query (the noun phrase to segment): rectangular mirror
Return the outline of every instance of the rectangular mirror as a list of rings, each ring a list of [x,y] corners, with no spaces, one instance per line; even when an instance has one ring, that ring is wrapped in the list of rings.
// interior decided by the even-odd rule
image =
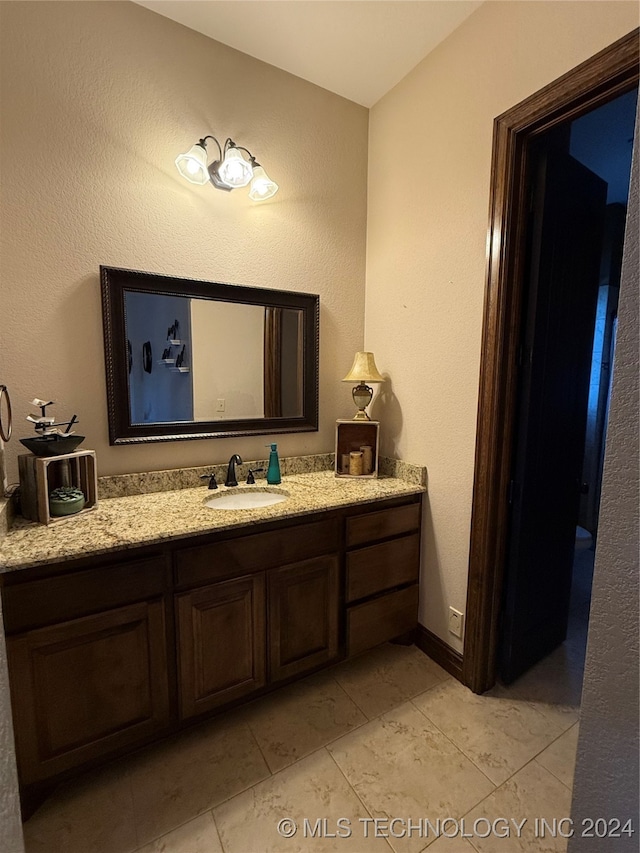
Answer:
[[[110,441],[112,445],[151,441],[222,437],[318,430],[319,299],[317,295],[207,282],[101,266],[101,280]]]

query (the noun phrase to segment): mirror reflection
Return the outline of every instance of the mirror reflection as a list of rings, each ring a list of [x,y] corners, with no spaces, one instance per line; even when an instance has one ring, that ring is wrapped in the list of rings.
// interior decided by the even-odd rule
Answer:
[[[318,430],[319,296],[312,294],[202,281],[101,266],[101,279],[110,444],[309,431]]]
[[[129,377],[129,399],[132,424],[210,422],[230,420],[281,417],[302,417],[303,365],[303,313],[298,309],[221,302],[200,298],[125,291],[126,336],[131,353]]]

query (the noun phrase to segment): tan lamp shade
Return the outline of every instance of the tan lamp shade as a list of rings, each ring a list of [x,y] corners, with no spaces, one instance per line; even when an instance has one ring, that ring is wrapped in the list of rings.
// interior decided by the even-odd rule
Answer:
[[[384,378],[379,372],[376,366],[373,352],[357,352],[351,369],[342,381],[371,382],[385,382]]]
[[[352,389],[352,396],[358,411],[354,418],[356,420],[371,420],[365,410],[373,396],[373,389],[365,383],[369,382],[374,383],[384,382],[384,378],[380,374],[375,363],[374,354],[370,352],[357,352],[352,366],[349,372],[342,381],[359,383]]]

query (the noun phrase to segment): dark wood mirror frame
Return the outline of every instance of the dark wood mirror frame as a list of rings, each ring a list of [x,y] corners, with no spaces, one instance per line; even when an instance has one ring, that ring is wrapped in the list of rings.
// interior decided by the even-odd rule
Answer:
[[[210,282],[110,267],[100,266],[103,315],[104,342],[110,445],[153,442],[313,431],[318,430],[319,344],[319,295]],[[125,295],[129,291],[170,296],[190,297],[273,308],[301,310],[302,314],[303,341],[302,412],[299,417],[271,417],[231,420],[157,422],[153,423],[132,423],[129,393],[129,371],[126,328]]]

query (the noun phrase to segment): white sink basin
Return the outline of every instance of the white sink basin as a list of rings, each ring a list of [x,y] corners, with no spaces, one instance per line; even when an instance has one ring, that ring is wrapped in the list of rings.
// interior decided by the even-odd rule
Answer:
[[[216,494],[206,500],[205,505],[213,509],[229,510],[254,509],[265,507],[280,503],[287,499],[287,494],[279,491],[245,489],[237,490],[233,489]]]

